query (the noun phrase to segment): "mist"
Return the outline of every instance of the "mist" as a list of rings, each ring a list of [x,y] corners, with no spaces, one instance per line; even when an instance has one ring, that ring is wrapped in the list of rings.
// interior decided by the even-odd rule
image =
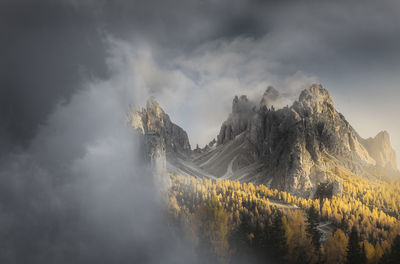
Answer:
[[[106,81],[95,79],[88,79],[83,83],[79,93],[74,94],[68,102],[59,104],[45,123],[39,129],[37,135],[26,150],[10,154],[2,159],[0,174],[1,201],[7,201],[1,204],[1,242],[0,259],[2,263],[183,263],[194,262],[192,251],[169,232],[165,217],[164,203],[158,187],[154,185],[152,172],[143,161],[139,146],[138,139],[126,119],[129,105],[139,101],[141,91],[125,78],[120,77],[131,69],[131,64],[124,62],[125,55],[117,54],[110,50],[109,71],[116,74]],[[110,49],[116,48],[110,41]],[[127,71],[121,71],[120,67],[126,67]]]
[[[363,6],[347,1],[324,2],[272,1],[130,1],[82,1],[68,0],[31,2],[26,0],[10,1],[0,2],[0,88],[0,263],[192,263],[196,261],[191,245],[172,236],[166,227],[163,202],[153,181],[150,169],[143,164],[135,133],[128,125],[126,115],[131,106],[142,107],[149,96],[154,96],[173,121],[187,131],[192,146],[206,144],[217,136],[221,123],[229,116],[234,96],[244,94],[257,104],[268,86],[276,88],[284,97],[278,107],[290,105],[302,89],[319,82],[330,91],[337,107],[363,137],[374,136],[380,130],[390,131],[396,152],[400,151],[400,127],[392,115],[399,112],[398,71],[400,67],[399,1],[388,1],[384,4],[373,1],[364,1]]]

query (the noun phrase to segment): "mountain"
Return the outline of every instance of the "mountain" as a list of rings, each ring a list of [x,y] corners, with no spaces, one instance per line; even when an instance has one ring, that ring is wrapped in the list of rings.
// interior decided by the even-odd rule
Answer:
[[[183,158],[191,154],[191,148],[187,134],[182,128],[171,122],[170,118],[163,110],[155,100],[154,98],[151,98],[147,101],[146,108],[139,110],[132,110],[129,114],[129,120],[132,127],[139,132],[139,145],[143,156],[143,160],[149,164],[155,181],[161,187],[161,191],[167,189],[170,184],[169,178],[167,172],[167,166],[166,157]]]
[[[133,111],[131,119],[133,127],[140,129],[142,133],[148,136],[156,136],[161,138],[162,142],[165,147],[166,153],[182,157],[185,157],[191,153],[191,148],[187,134],[182,128],[172,122],[171,121],[169,115],[165,113],[158,103],[154,98],[151,98],[147,101],[146,108],[139,111]]]
[[[200,177],[212,177],[192,163],[191,159],[193,152],[191,148],[187,134],[183,129],[171,121],[169,115],[165,113],[158,103],[154,98],[150,98],[146,104],[146,108],[138,109],[131,109],[128,115],[128,119],[132,127],[138,132],[140,151],[143,155],[143,161],[149,163],[155,182],[162,186],[161,190],[165,190],[170,184],[167,171],[173,172],[185,175],[190,175]]]
[[[328,91],[320,85],[314,85],[302,91],[298,99],[289,107],[275,109],[274,105],[280,98],[279,92],[272,87],[268,87],[258,104],[251,101],[244,95],[233,99],[231,114],[222,125],[215,144],[212,142],[203,149],[191,151],[186,132],[173,123],[153,98],[147,104],[147,109],[142,110],[140,127],[146,133],[153,130],[159,132],[166,149],[166,165],[169,170],[180,174],[245,181],[249,181],[286,191],[302,197],[310,197],[314,195],[320,183],[329,184],[334,192],[340,191],[340,181],[335,174],[336,169],[347,170],[358,175],[373,179],[382,176],[397,177],[399,173],[397,169],[396,155],[390,144],[390,138],[387,132],[381,132],[375,138],[363,139],[336,109]]]
[[[382,131],[374,138],[369,138],[365,140],[362,140],[363,144],[372,158],[376,161],[376,163],[379,167],[390,171],[397,170],[397,166],[396,155],[395,151],[391,148],[390,137],[387,131]]]

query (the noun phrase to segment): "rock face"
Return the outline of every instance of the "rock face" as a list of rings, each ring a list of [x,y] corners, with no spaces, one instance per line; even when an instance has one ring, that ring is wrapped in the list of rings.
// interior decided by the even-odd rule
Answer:
[[[365,140],[362,140],[363,144],[366,148],[371,157],[376,161],[377,166],[390,171],[396,171],[397,169],[396,153],[391,146],[390,137],[387,131],[382,131],[374,138],[369,138]]]
[[[247,129],[249,125],[249,121],[254,114],[253,108],[256,107],[249,101],[245,95],[243,95],[239,98],[236,96],[233,100],[232,108],[232,112],[229,117],[227,121],[224,122],[222,126],[219,134],[217,137],[217,145],[223,144],[233,139],[233,138]]]
[[[139,128],[144,135],[149,136],[156,136],[161,139],[162,142],[165,146],[166,152],[185,157],[191,154],[191,148],[187,134],[182,128],[172,122],[171,122],[170,118],[159,105],[154,98],[151,98],[147,101],[146,108],[141,111],[133,111],[130,118],[133,127]]]
[[[140,111],[134,110],[129,113],[129,120],[132,127],[138,131],[140,135],[142,148],[145,156],[144,159],[149,162],[155,181],[161,188],[163,190],[167,189],[170,184],[169,177],[167,173],[167,161],[166,157],[186,157],[191,155],[191,148],[187,134],[182,128],[171,122],[170,118],[153,98],[151,98],[147,101],[146,108]]]
[[[182,128],[172,122],[169,117],[159,105],[154,98],[150,98],[146,104],[146,108],[139,110],[134,110],[130,111],[128,118],[132,127],[139,132],[144,158],[150,165],[155,182],[160,186],[162,191],[167,190],[170,183],[168,172],[176,173],[184,175],[190,175],[198,177],[208,177],[213,178],[214,176],[203,170],[192,162],[192,156],[198,153],[204,153],[209,151],[210,147],[201,150],[197,148],[192,151],[187,134]]]
[[[298,100],[290,107],[275,110],[271,103],[279,97],[279,93],[271,87],[267,89],[262,98],[258,109],[243,96],[234,98],[232,113],[222,126],[218,138],[218,148],[196,158],[196,163],[204,170],[216,176],[265,184],[297,195],[309,197],[315,193],[318,183],[331,183],[336,184],[335,177],[331,172],[334,167],[342,167],[359,175],[370,177],[374,177],[371,171],[378,168],[384,168],[386,172],[398,173],[395,153],[391,147],[388,134],[383,132],[373,139],[363,140],[346,120],[343,115],[337,112],[328,91],[319,85],[314,85],[301,92]]]
[[[300,195],[308,196],[312,194],[313,190],[317,183],[328,181],[329,177],[327,172],[331,167],[340,165],[358,174],[362,172],[362,168],[368,166],[374,166],[376,162],[371,158],[368,152],[358,140],[359,136],[342,115],[337,112],[327,90],[318,85],[313,85],[312,87],[303,91],[296,102],[289,108],[284,108],[276,111],[264,108],[258,115],[262,130],[255,132],[255,136],[250,137],[251,142],[258,147],[259,156],[265,165],[268,176],[272,179],[271,184],[275,187]]]
[[[269,86],[266,91],[265,91],[260,103],[260,107],[262,107],[264,106],[268,108],[271,108],[278,98],[279,98],[280,94],[276,89],[271,86]]]
[[[298,99],[291,106],[275,110],[273,106],[280,96],[279,92],[269,86],[257,104],[252,102],[244,95],[233,99],[232,112],[222,126],[216,139],[202,149],[198,146],[192,151],[185,131],[173,123],[153,98],[148,101],[146,108],[131,115],[132,125],[144,134],[148,155],[155,166],[160,168],[156,173],[167,170],[186,175],[247,181],[259,183],[303,197],[312,197],[320,192],[320,185],[335,192],[340,191],[341,186],[334,172],[336,168],[343,168],[361,176],[372,178],[382,174],[390,176],[398,176],[395,151],[391,147],[388,132],[381,132],[375,138],[363,139],[336,109],[328,91],[320,85],[314,85],[302,91]]]

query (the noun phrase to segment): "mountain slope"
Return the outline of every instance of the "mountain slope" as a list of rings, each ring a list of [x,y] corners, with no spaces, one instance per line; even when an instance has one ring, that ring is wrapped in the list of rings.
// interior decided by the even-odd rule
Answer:
[[[388,171],[393,171],[397,170],[396,154],[391,145],[390,141],[390,137],[387,131],[383,131],[373,138],[369,138],[361,141],[364,146],[367,150],[370,155],[376,162],[377,166]]]
[[[302,196],[313,196],[319,182],[336,184],[336,176],[331,173],[332,169],[339,166],[347,169],[356,174],[371,178],[376,176],[375,171],[389,175],[394,175],[398,174],[395,154],[390,145],[389,135],[385,132],[380,133],[375,139],[362,139],[354,129],[336,109],[328,91],[319,85],[315,85],[301,92],[298,100],[294,102],[292,106],[276,110],[266,102],[276,100],[278,93],[269,87],[262,98],[259,106],[250,103],[245,96],[235,97],[231,114],[221,127],[217,142],[217,148],[201,155],[195,161],[202,169],[219,177],[262,183],[280,190],[284,190]],[[267,99],[269,94],[273,95],[272,100]]]
[[[145,154],[145,159],[148,159],[151,164],[154,171],[154,178],[163,185],[168,185],[169,183],[167,172],[168,171],[184,175],[188,175],[200,177],[215,177],[202,170],[192,162],[192,152],[187,133],[180,127],[171,121],[169,115],[165,113],[158,103],[154,98],[150,98],[146,103],[146,107],[140,110],[136,109],[131,110],[129,114],[129,120],[132,127],[139,132],[140,137],[143,150]]]
[[[344,168],[355,174],[372,179],[381,175],[398,176],[396,155],[390,144],[388,132],[381,132],[375,138],[363,139],[336,109],[328,91],[320,85],[313,85],[302,91],[297,101],[291,106],[275,110],[273,105],[279,98],[279,92],[270,86],[261,98],[259,105],[252,102],[244,95],[233,98],[232,112],[222,125],[215,144],[210,144],[205,148],[192,151],[185,131],[170,121],[169,117],[152,98],[147,104],[147,108],[139,112],[140,125],[135,125],[145,132],[157,131],[166,150],[166,158],[168,170],[180,174],[201,177],[219,178],[260,183],[304,197],[314,196],[320,182],[333,186],[332,190],[338,190],[339,181],[333,172],[336,167]]]

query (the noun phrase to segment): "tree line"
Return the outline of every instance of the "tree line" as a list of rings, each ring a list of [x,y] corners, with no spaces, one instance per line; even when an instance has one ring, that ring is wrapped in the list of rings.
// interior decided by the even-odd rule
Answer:
[[[239,259],[251,257],[263,264],[266,259],[272,261],[284,261],[288,263],[326,263],[383,264],[400,263],[398,253],[400,249],[400,223],[395,207],[387,207],[398,198],[389,197],[387,193],[396,192],[399,182],[392,183],[390,188],[385,189],[385,194],[381,195],[371,190],[382,191],[386,183],[382,181],[374,182],[360,179],[346,171],[336,168],[335,175],[342,181],[343,191],[330,198],[324,198],[322,203],[317,199],[306,199],[260,185],[236,181],[203,179],[178,175],[171,175],[172,185],[167,196],[169,221],[171,228],[191,242],[198,254],[207,258],[209,263],[241,263]],[[319,227],[322,222],[330,226],[331,231],[323,237]]]

